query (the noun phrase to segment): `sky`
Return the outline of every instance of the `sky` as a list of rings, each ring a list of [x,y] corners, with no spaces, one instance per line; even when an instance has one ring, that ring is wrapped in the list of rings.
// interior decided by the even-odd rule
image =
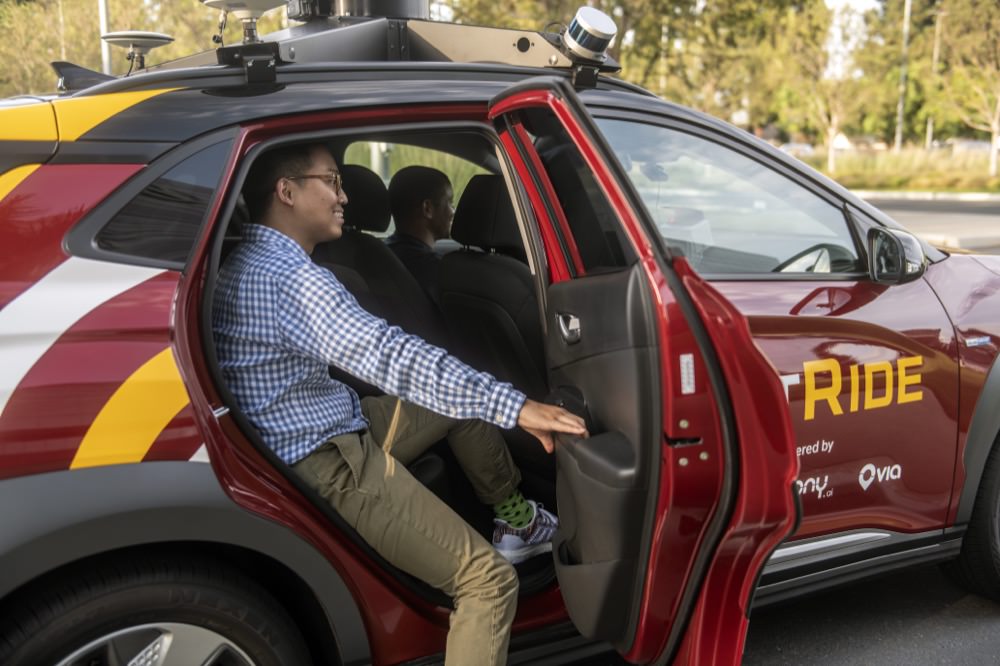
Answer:
[[[877,4],[876,0],[826,0],[827,7],[834,9],[844,6],[850,6],[859,11],[866,11],[875,8]]]
[[[831,30],[828,46],[831,57],[826,76],[833,78],[841,78],[847,76],[850,60],[850,54],[863,36],[864,26],[861,16],[865,12],[878,6],[877,0],[826,0],[826,6],[835,11],[848,10],[855,15],[848,20],[850,24],[846,35],[837,24]],[[901,2],[904,0],[895,0]]]

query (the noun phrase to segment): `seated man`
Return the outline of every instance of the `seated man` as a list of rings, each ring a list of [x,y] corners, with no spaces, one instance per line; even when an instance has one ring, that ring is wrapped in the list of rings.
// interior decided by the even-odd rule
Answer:
[[[433,250],[434,241],[448,238],[454,213],[452,184],[445,174],[435,169],[421,166],[409,166],[398,171],[391,180],[388,188],[391,213],[395,224],[395,233],[386,240],[387,246],[391,249],[421,285],[432,301],[439,306],[439,296],[438,273],[441,259]]]
[[[503,664],[517,601],[517,575],[510,564],[548,549],[557,524],[555,517],[517,491],[520,475],[495,424],[508,429],[518,425],[537,437],[548,452],[553,451],[553,431],[586,436],[582,420],[560,408],[531,401],[508,384],[471,369],[441,350],[365,312],[332,273],[310,261],[310,254],[316,243],[341,237],[345,197],[336,163],[324,145],[289,146],[266,153],[252,167],[244,191],[252,223],[244,226],[243,240],[220,269],[212,321],[221,370],[238,404],[271,449],[339,512],[375,550],[393,565],[441,589],[456,599],[446,650],[446,664]],[[497,516],[493,547],[408,472],[404,466],[444,436],[482,502],[493,505]],[[393,395],[361,400],[350,388],[329,377],[328,364],[334,364]]]

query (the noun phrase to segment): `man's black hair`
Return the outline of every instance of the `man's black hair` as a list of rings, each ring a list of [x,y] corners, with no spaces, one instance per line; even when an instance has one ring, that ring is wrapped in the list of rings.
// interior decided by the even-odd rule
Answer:
[[[243,194],[251,220],[256,223],[261,223],[271,204],[271,195],[274,191],[275,185],[280,178],[306,175],[307,170],[312,166],[314,151],[318,149],[328,150],[325,145],[318,143],[304,143],[284,146],[265,152],[252,165],[243,187]]]
[[[408,166],[398,171],[392,178],[388,187],[390,208],[393,218],[397,225],[402,221],[408,220],[420,207],[423,201],[428,199],[435,200],[443,193],[445,188],[451,184],[447,175],[436,169],[423,166]]]

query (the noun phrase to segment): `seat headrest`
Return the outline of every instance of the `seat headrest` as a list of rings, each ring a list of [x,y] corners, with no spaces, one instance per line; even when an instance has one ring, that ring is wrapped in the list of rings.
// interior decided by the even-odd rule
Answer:
[[[348,198],[348,203],[344,209],[345,225],[361,230],[375,232],[383,232],[387,230],[390,222],[390,211],[387,187],[380,177],[370,169],[359,165],[341,165],[341,172],[344,190]]]
[[[476,175],[469,181],[456,209],[450,234],[454,240],[464,245],[490,249],[521,249],[523,245],[513,208],[503,178],[498,175]]]

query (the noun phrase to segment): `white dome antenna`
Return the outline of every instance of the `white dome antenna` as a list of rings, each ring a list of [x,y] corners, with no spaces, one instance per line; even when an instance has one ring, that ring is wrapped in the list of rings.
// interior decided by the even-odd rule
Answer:
[[[244,34],[243,40],[244,44],[260,42],[257,32],[257,21],[262,15],[271,10],[286,5],[285,0],[201,0],[206,6],[219,10],[226,14],[231,15],[242,22]]]
[[[103,34],[101,38],[110,45],[128,49],[126,58],[130,63],[129,71],[126,76],[132,72],[134,68],[145,69],[145,55],[153,49],[170,43],[175,40],[172,36],[161,33],[138,31],[118,31]]]

